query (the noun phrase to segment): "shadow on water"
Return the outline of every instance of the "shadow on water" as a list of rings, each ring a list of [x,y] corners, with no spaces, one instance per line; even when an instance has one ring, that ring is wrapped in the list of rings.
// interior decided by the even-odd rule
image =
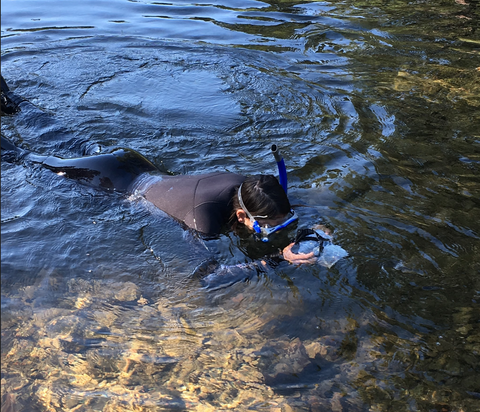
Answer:
[[[480,407],[480,284],[479,87],[478,1],[429,2],[279,2],[236,1],[223,4],[130,2],[116,1],[117,6],[84,3],[67,12],[62,3],[21,1],[2,4],[2,73],[14,90],[44,112],[39,118],[26,111],[14,117],[2,117],[2,134],[19,145],[44,155],[78,156],[93,148],[130,147],[177,174],[228,170],[242,174],[277,173],[267,148],[274,142],[281,147],[289,169],[290,195],[304,227],[322,223],[334,229],[334,240],[350,253],[330,269],[319,266],[295,267],[283,262],[224,288],[206,290],[192,274],[212,258],[224,264],[245,263],[276,251],[277,244],[262,250],[247,238],[225,233],[219,240],[201,242],[171,219],[137,199],[101,193],[31,165],[2,162],[2,410],[112,410],[410,411],[474,411]]]

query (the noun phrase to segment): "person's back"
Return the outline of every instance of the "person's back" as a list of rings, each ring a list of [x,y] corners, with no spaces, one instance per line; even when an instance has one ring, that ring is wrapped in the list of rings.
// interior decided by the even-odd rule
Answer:
[[[154,205],[187,226],[205,235],[215,235],[220,233],[222,229],[229,221],[233,210],[232,199],[239,185],[245,180],[245,176],[226,172],[215,172],[206,174],[169,176],[158,176],[140,179],[143,180],[135,189]]]

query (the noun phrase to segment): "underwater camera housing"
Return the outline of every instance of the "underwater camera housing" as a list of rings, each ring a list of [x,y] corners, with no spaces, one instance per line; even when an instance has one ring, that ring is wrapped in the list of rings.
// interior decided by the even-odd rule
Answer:
[[[317,257],[317,264],[330,268],[341,258],[348,256],[348,253],[341,247],[332,243],[332,236],[319,229],[304,228],[298,230],[291,251],[296,254],[307,254],[313,252],[315,257]]]
[[[308,228],[298,229],[294,241],[294,245],[291,250],[293,253],[300,254],[305,254],[313,252],[315,256],[319,257],[324,248],[324,243],[327,239],[322,236],[319,232],[313,229]]]

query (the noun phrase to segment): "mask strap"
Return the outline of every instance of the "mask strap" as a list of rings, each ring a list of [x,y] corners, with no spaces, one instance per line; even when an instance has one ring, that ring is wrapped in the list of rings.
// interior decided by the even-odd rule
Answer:
[[[255,227],[255,223],[259,230],[259,225],[256,219],[258,218],[265,219],[269,217],[267,216],[254,216],[249,212],[244,203],[242,198],[241,191],[243,184],[244,183],[242,183],[239,188],[238,193],[238,197],[239,203],[241,207],[245,212],[249,218],[249,219],[253,221],[253,223],[255,230],[257,230]]]

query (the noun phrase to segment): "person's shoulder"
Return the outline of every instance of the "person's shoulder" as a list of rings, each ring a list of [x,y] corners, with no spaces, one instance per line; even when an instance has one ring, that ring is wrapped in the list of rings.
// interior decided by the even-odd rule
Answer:
[[[199,176],[207,177],[218,176],[239,176],[244,178],[246,177],[242,175],[237,173],[225,171],[213,171],[215,172],[211,172],[198,175]]]
[[[243,182],[246,178],[245,176],[236,173],[223,171],[217,171],[219,172],[214,172],[198,175],[199,180],[217,180],[234,181],[239,183]]]

